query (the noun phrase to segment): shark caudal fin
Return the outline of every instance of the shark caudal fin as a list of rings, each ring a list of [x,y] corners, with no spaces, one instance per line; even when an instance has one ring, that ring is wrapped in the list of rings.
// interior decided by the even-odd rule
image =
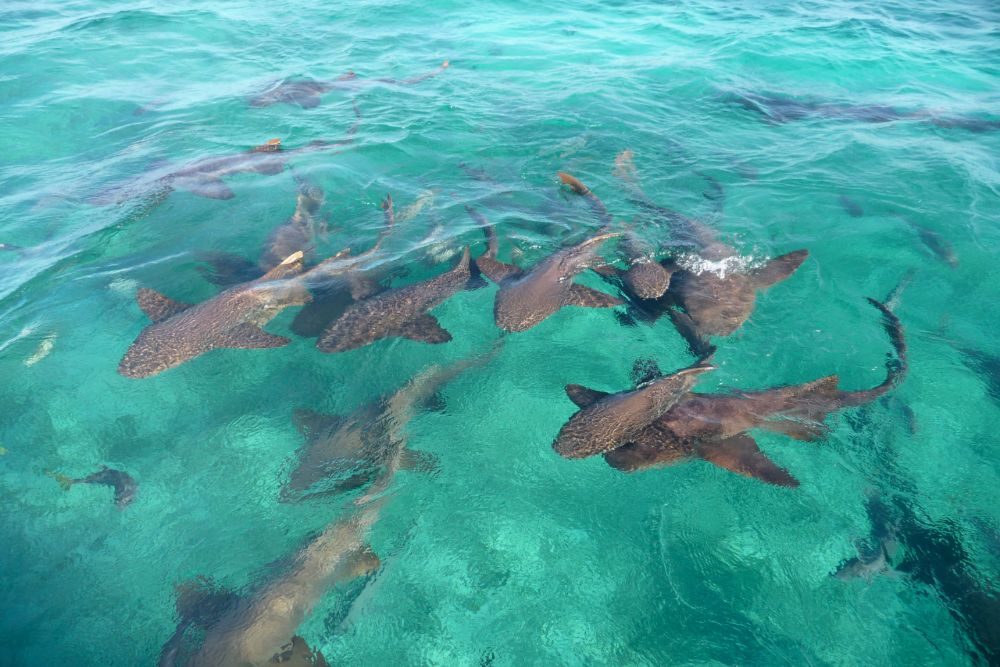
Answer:
[[[76,480],[68,476],[60,474],[50,470],[46,470],[45,474],[58,482],[61,488],[65,491],[67,491],[75,484]]]
[[[841,392],[840,397],[841,405],[845,407],[861,405],[872,401],[887,392],[898,384],[904,377],[908,369],[907,346],[901,321],[886,305],[874,299],[867,297],[868,302],[882,313],[882,323],[896,354],[896,358],[889,358],[886,364],[887,373],[884,381],[872,389],[847,392]]]

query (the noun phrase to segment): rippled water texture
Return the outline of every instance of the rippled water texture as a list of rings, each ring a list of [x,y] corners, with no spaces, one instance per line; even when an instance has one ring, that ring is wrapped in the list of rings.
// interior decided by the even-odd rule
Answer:
[[[175,585],[203,576],[250,599],[295,564],[297,555],[363,492],[280,503],[304,437],[292,419],[297,409],[349,416],[430,367],[487,354],[500,334],[491,317],[496,285],[459,292],[432,311],[454,340],[437,346],[394,337],[348,353],[326,354],[290,330],[299,308],[287,308],[265,327],[293,341],[281,349],[219,349],[149,379],[128,379],[115,369],[148,320],[134,302],[139,286],[194,304],[219,293],[203,274],[208,253],[232,253],[255,263],[270,232],[292,214],[300,179],[325,191],[316,256],[369,249],[383,225],[382,199],[391,192],[399,221],[376,257],[383,280],[404,286],[444,273],[468,244],[476,257],[487,248],[469,205],[497,226],[501,259],[529,265],[601,227],[584,200],[558,184],[557,170],[575,174],[602,198],[616,221],[668,250],[671,239],[613,174],[616,155],[628,148],[648,198],[708,223],[752,265],[803,247],[811,254],[794,276],[761,294],[750,320],[719,347],[697,390],[758,389],[839,374],[843,388],[869,388],[882,381],[891,345],[865,296],[883,298],[912,271],[896,307],[909,343],[910,373],[886,400],[832,414],[829,435],[817,443],[754,430],[762,451],[800,480],[798,489],[767,485],[698,461],[626,475],[595,459],[565,460],[550,445],[575,408],[562,389],[571,382],[611,392],[629,388],[634,360],[654,358],[664,371],[688,366],[694,358],[668,318],[627,326],[624,309],[564,308],[439,388],[402,427],[409,447],[434,456],[398,473],[367,539],[381,564],[376,573],[331,586],[296,631],[333,665],[984,664],[999,659],[997,582],[1000,565],[1000,363],[997,252],[1000,242],[1000,72],[1000,10],[990,1],[594,3],[390,2],[7,2],[0,14],[0,406],[0,663],[7,665],[153,665],[178,624]],[[288,159],[284,169],[236,173],[206,184],[176,177],[177,169],[203,158],[237,155],[277,137]],[[830,573],[871,545],[876,499],[890,508],[899,571],[842,579]],[[350,72],[357,76],[308,104],[248,105],[280,78],[333,80]],[[107,486],[79,484],[64,492],[50,474],[84,477],[104,465],[129,472],[139,484],[134,501],[119,511]],[[448,59],[450,68],[420,83],[399,83],[435,70]],[[577,282],[609,292],[600,277],[587,273]],[[296,152],[313,141],[352,143]],[[220,198],[197,196],[198,183]]]

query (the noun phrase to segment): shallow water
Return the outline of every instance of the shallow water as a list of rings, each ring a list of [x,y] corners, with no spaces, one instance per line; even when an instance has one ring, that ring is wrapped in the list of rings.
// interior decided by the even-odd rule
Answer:
[[[370,540],[383,565],[375,576],[333,588],[298,631],[333,664],[879,664],[975,664],[978,649],[937,588],[906,574],[844,581],[829,576],[870,531],[863,500],[873,487],[959,537],[981,588],[995,591],[1000,567],[1000,415],[994,328],[1000,317],[995,249],[1000,243],[1000,131],[978,133],[907,118],[880,123],[815,116],[780,124],[731,102],[733,92],[927,112],[939,118],[1000,118],[1000,12],[992,2],[921,2],[671,3],[318,3],[5,3],[0,10],[0,241],[23,249],[0,253],[0,482],[3,587],[0,591],[0,664],[151,665],[176,626],[174,585],[203,574],[232,589],[250,591],[345,510],[338,497],[287,505],[277,500],[303,440],[290,419],[296,407],[341,415],[394,390],[426,367],[485,353],[499,334],[490,317],[496,286],[461,292],[433,311],[455,340],[435,346],[394,338],[346,354],[324,355],[303,337],[278,350],[218,350],[150,379],[130,380],[115,373],[120,358],[148,321],[133,300],[139,285],[194,303],[219,291],[199,274],[199,253],[226,250],[256,260],[267,235],[294,210],[297,174],[324,189],[331,230],[317,254],[370,247],[383,221],[378,203],[390,192],[400,210],[423,197],[429,203],[390,237],[379,256],[402,286],[445,271],[464,244],[480,254],[486,244],[464,206],[472,205],[499,228],[501,256],[527,265],[599,226],[584,202],[558,186],[558,169],[580,176],[622,223],[631,222],[650,240],[664,241],[612,174],[616,153],[632,148],[643,187],[654,201],[707,221],[753,262],[805,247],[811,256],[791,278],[761,295],[752,318],[732,337],[718,340],[717,370],[701,378],[699,391],[764,388],[838,374],[849,389],[879,384],[890,344],[865,296],[884,297],[909,270],[917,270],[897,309],[910,342],[910,373],[887,402],[834,414],[825,441],[805,444],[771,432],[753,433],[765,452],[802,482],[797,490],[772,487],[698,462],[625,476],[598,459],[561,460],[550,443],[575,408],[561,389],[568,383],[622,391],[636,358],[654,358],[667,371],[693,360],[668,319],[628,328],[609,310],[566,308],[528,332],[508,336],[497,358],[444,386],[442,409],[422,411],[405,427],[410,447],[436,455],[435,472],[402,471]],[[146,170],[242,151],[276,137],[288,148],[346,136],[356,98],[363,120],[347,150],[294,155],[282,174],[230,176],[233,199],[212,201],[179,189],[159,202]],[[247,106],[247,99],[281,77],[336,78],[350,69],[359,75],[356,89],[326,92],[317,108]],[[125,469],[140,482],[136,502],[119,512],[108,488],[79,485],[64,493],[45,470],[82,477],[102,465]],[[956,269],[932,254],[901,216],[946,238],[960,261]],[[418,76],[448,59],[453,65],[439,76],[409,87],[373,81]],[[134,185],[120,204],[95,205],[93,198],[124,182]],[[296,309],[288,309],[266,328],[286,335]],[[723,185],[724,202],[707,198],[708,176]],[[578,281],[608,291],[596,275]]]

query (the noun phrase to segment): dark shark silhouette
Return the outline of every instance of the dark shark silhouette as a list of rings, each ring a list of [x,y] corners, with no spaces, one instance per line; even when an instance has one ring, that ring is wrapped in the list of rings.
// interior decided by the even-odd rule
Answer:
[[[900,382],[907,370],[906,346],[901,322],[885,305],[872,299],[867,300],[882,313],[884,325],[898,358],[888,362],[885,381],[867,390],[846,391],[838,389],[838,376],[831,376],[807,383],[752,392],[738,392],[730,394],[688,394],[629,443],[606,454],[605,458],[610,465],[622,471],[629,472],[700,458],[733,472],[781,486],[798,486],[798,481],[764,455],[747,431],[757,428],[783,433],[795,439],[809,441],[822,438],[827,433],[823,421],[829,413],[848,407],[865,405],[886,393]],[[579,405],[588,405],[602,397],[604,393],[591,390],[576,390],[570,396]]]
[[[667,223],[676,242],[691,247],[693,254],[668,262],[666,267],[671,275],[668,292],[658,299],[644,299],[622,282],[623,294],[630,300],[631,310],[643,319],[654,320],[667,313],[695,354],[701,356],[709,349],[708,336],[729,336],[748,319],[754,308],[757,293],[789,277],[809,255],[807,250],[799,250],[774,258],[758,269],[748,270],[726,265],[739,257],[736,249],[719,241],[710,227],[670,209],[654,204],[638,185],[635,169],[625,152],[616,161],[616,173],[625,183],[634,202]],[[698,265],[710,262],[722,268],[716,270]]]
[[[180,621],[175,632],[162,648],[159,661],[160,667],[240,667],[280,664],[292,667],[323,667],[327,664],[322,655],[314,652],[296,632],[315,606],[335,584],[372,573],[380,567],[380,561],[366,543],[367,531],[379,517],[386,500],[382,498],[357,510],[352,510],[329,526],[299,550],[286,571],[245,595],[240,595],[219,589],[204,578],[178,588],[177,610]],[[195,642],[187,636],[192,627],[200,629],[203,638],[199,645],[189,646]]]
[[[564,306],[573,305],[587,307],[612,307],[623,302],[611,295],[571,282],[574,276],[603,261],[596,253],[598,247],[605,241],[620,234],[603,231],[573,246],[557,251],[527,270],[497,261],[498,243],[494,228],[477,212],[468,207],[469,214],[481,224],[488,241],[488,251],[476,260],[479,271],[499,286],[494,305],[495,322],[503,331],[522,332],[540,323]]]
[[[288,338],[267,333],[261,327],[287,307],[306,303],[311,298],[304,281],[297,279],[303,270],[303,253],[298,251],[259,279],[230,288],[209,300],[196,305],[177,302],[151,289],[141,288],[136,295],[139,306],[154,322],[144,329],[126,353],[117,370],[125,377],[140,378],[152,376],[217,348],[265,348],[282,347],[290,342]]]
[[[89,200],[92,204],[103,205],[119,203],[133,197],[147,197],[159,204],[175,189],[182,189],[203,197],[227,201],[235,196],[234,191],[225,184],[224,179],[234,174],[247,173],[270,175],[281,173],[292,155],[333,149],[351,144],[360,124],[360,111],[355,103],[355,121],[344,139],[336,141],[318,140],[293,149],[283,149],[280,139],[273,139],[248,151],[227,156],[202,158],[180,167],[159,167],[128,182],[108,188]]]
[[[79,478],[74,478],[51,472],[47,473],[57,481],[64,490],[69,490],[74,484],[95,484],[109,486],[114,489],[114,502],[119,509],[123,509],[134,501],[138,490],[138,483],[128,474],[122,471],[103,466],[100,470],[85,477]]]
[[[692,387],[699,375],[714,368],[706,363],[699,362],[673,374],[651,380],[634,389],[612,394],[590,390],[579,385],[566,385],[566,392],[581,408],[562,427],[553,444],[557,453],[567,458],[581,458],[609,452],[635,440],[680,400]]]
[[[818,118],[870,123],[883,123],[904,120],[925,122],[938,127],[949,129],[961,129],[977,133],[1000,129],[1000,120],[969,117],[941,117],[926,111],[905,111],[882,105],[864,105],[817,100],[799,99],[783,96],[740,92],[724,94],[724,99],[759,114],[771,123],[782,123],[811,118]]]
[[[436,318],[427,311],[443,302],[466,285],[471,277],[469,251],[467,247],[458,264],[447,273],[425,281],[404,287],[392,289],[349,306],[342,316],[327,326],[320,335],[317,342],[317,348],[325,352],[338,352],[359,348],[386,337],[402,337],[434,344],[451,341],[451,334],[440,326]]]
[[[282,491],[281,499],[285,502],[324,496],[354,489],[374,481],[366,496],[370,497],[385,489],[385,480],[390,479],[397,469],[430,469],[435,467],[433,457],[426,453],[409,450],[406,427],[420,406],[428,404],[441,387],[468,369],[486,365],[498,352],[502,343],[498,342],[489,353],[458,361],[445,366],[432,366],[414,377],[398,390],[375,401],[364,405],[346,416],[326,415],[307,410],[297,410],[294,415],[294,422],[307,440],[298,455],[298,461]],[[333,484],[318,485],[332,480]]]
[[[959,267],[959,259],[952,245],[943,235],[900,214],[896,214],[897,217],[908,225],[916,234],[926,248],[939,260],[943,262],[953,269]]]
[[[320,106],[322,94],[335,90],[355,90],[366,84],[379,83],[398,85],[413,85],[436,76],[448,68],[450,63],[446,60],[436,69],[427,73],[406,79],[381,78],[372,80],[359,79],[352,70],[332,80],[288,79],[277,81],[265,90],[249,99],[250,107],[264,107],[282,103],[296,105],[306,109]]]
[[[607,277],[613,277],[620,281],[629,292],[641,299],[656,299],[662,297],[670,285],[672,266],[668,263],[653,260],[654,249],[633,232],[626,233],[617,248],[629,268],[623,269],[610,265],[595,267],[595,271]],[[591,190],[575,177],[564,172],[558,172],[562,182],[570,187],[575,193],[585,197],[596,214],[606,226],[611,224],[611,217],[603,203]],[[623,165],[617,161],[620,169]]]

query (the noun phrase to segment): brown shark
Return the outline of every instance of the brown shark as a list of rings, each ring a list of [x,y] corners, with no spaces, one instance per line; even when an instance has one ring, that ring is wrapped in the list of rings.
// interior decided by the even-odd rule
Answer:
[[[506,264],[497,260],[498,242],[494,229],[478,212],[468,209],[470,213],[482,226],[488,240],[488,251],[476,260],[479,270],[499,286],[494,305],[495,322],[502,330],[514,332],[524,331],[540,323],[564,306],[611,307],[621,304],[621,300],[602,292],[571,282],[574,276],[603,261],[596,253],[598,247],[605,241],[620,234],[601,232],[576,245],[559,250],[526,271],[511,264]]]
[[[713,369],[708,363],[699,362],[692,366],[669,375],[641,384],[638,388],[613,394],[603,393],[572,416],[561,429],[553,444],[553,448],[561,455],[567,458],[581,458],[609,452],[631,442],[665,413],[690,390],[700,374]],[[571,399],[582,391],[591,391],[576,385],[567,385],[566,390]]]
[[[617,278],[629,292],[641,299],[656,299],[662,297],[669,287],[673,269],[670,263],[653,260],[655,250],[633,231],[625,234],[617,249],[629,267],[625,270],[610,265],[595,267],[595,271],[605,276]],[[602,202],[581,182],[573,176],[559,171],[560,180],[576,193],[586,198],[594,211],[605,224],[610,224],[611,218]],[[619,168],[625,168],[619,155]]]
[[[845,391],[838,389],[838,377],[831,376],[803,384],[727,395],[690,393],[628,444],[606,454],[605,458],[611,466],[626,472],[673,464],[694,458],[704,459],[720,467],[776,485],[798,486],[798,481],[764,455],[747,431],[757,428],[779,432],[799,440],[818,440],[826,434],[826,428],[822,422],[831,412],[868,403],[883,395],[900,382],[907,369],[905,342],[901,322],[884,304],[868,299],[882,313],[883,323],[898,357],[888,363],[885,381],[867,390]],[[604,393],[578,387],[569,395],[578,405],[588,406],[603,397]]]
[[[260,278],[228,289],[209,300],[196,305],[180,303],[148,288],[141,288],[136,295],[139,306],[154,322],[144,329],[126,353],[117,370],[124,377],[139,378],[152,376],[217,348],[238,348],[245,349],[282,347],[290,342],[288,338],[268,333],[261,328],[286,307],[305,304],[311,297],[304,281],[297,279],[303,270],[303,254],[300,250]]]
[[[625,292],[635,307],[653,319],[666,312],[697,355],[703,354],[708,347],[708,336],[729,336],[748,319],[754,308],[757,292],[768,288],[790,276],[808,256],[807,249],[798,250],[772,259],[759,268],[748,270],[740,266],[740,258],[736,249],[719,241],[711,228],[678,212],[652,203],[635,181],[635,167],[620,168],[615,172],[625,180],[633,199],[647,210],[666,219],[678,241],[693,246],[695,253],[680,257],[670,264],[671,280],[668,291],[660,299],[646,300],[625,285]]]
[[[359,502],[363,502],[382,491],[398,469],[429,469],[434,467],[433,456],[408,449],[407,425],[421,406],[427,404],[441,387],[468,369],[486,365],[498,352],[502,343],[498,342],[490,352],[443,366],[435,365],[427,368],[396,391],[364,405],[346,416],[326,415],[307,410],[296,410],[293,420],[306,439],[298,457],[298,463],[282,490],[281,501],[293,501],[348,491],[375,482]]]
[[[336,89],[357,89],[366,83],[382,83],[400,85],[412,85],[437,76],[449,67],[449,61],[444,61],[438,68],[427,73],[406,79],[381,78],[367,81],[359,79],[352,70],[332,80],[296,79],[280,80],[261,93],[250,98],[249,105],[255,107],[264,107],[282,103],[296,105],[305,108],[316,108],[321,102],[321,95]]]
[[[114,489],[114,502],[119,509],[123,509],[134,501],[138,490],[138,483],[126,472],[103,466],[100,470],[85,477],[79,478],[74,478],[51,472],[46,473],[57,481],[64,490],[69,490],[74,484],[95,484],[109,486]]]
[[[360,111],[355,103],[355,122],[348,131],[345,139],[336,141],[318,140],[291,150],[283,149],[280,139],[273,139],[248,151],[231,155],[203,158],[178,168],[160,167],[125,184],[112,187],[91,198],[91,203],[101,205],[121,202],[134,195],[151,196],[158,203],[167,197],[174,189],[182,189],[203,197],[221,200],[232,199],[236,194],[225,184],[224,179],[235,174],[248,173],[271,175],[281,173],[292,155],[331,149],[350,144],[360,124]]]
[[[449,342],[452,337],[428,311],[443,302],[466,285],[471,277],[469,251],[467,247],[458,264],[447,273],[425,281],[400,288],[395,288],[356,303],[347,308],[343,315],[325,328],[318,338],[317,348],[325,352],[337,352],[355,349],[389,337],[401,337],[434,344]]]
[[[260,667],[277,663],[292,667],[323,666],[327,664],[321,655],[311,650],[303,639],[295,634],[316,605],[336,583],[349,580],[376,571],[381,563],[365,542],[368,529],[376,522],[387,499],[382,498],[335,521],[297,553],[290,568],[283,574],[244,596],[218,590],[203,581],[179,590],[178,611],[181,618],[177,630],[161,650],[159,667]],[[186,633],[191,626],[198,626],[204,634],[200,646],[186,652]]]

